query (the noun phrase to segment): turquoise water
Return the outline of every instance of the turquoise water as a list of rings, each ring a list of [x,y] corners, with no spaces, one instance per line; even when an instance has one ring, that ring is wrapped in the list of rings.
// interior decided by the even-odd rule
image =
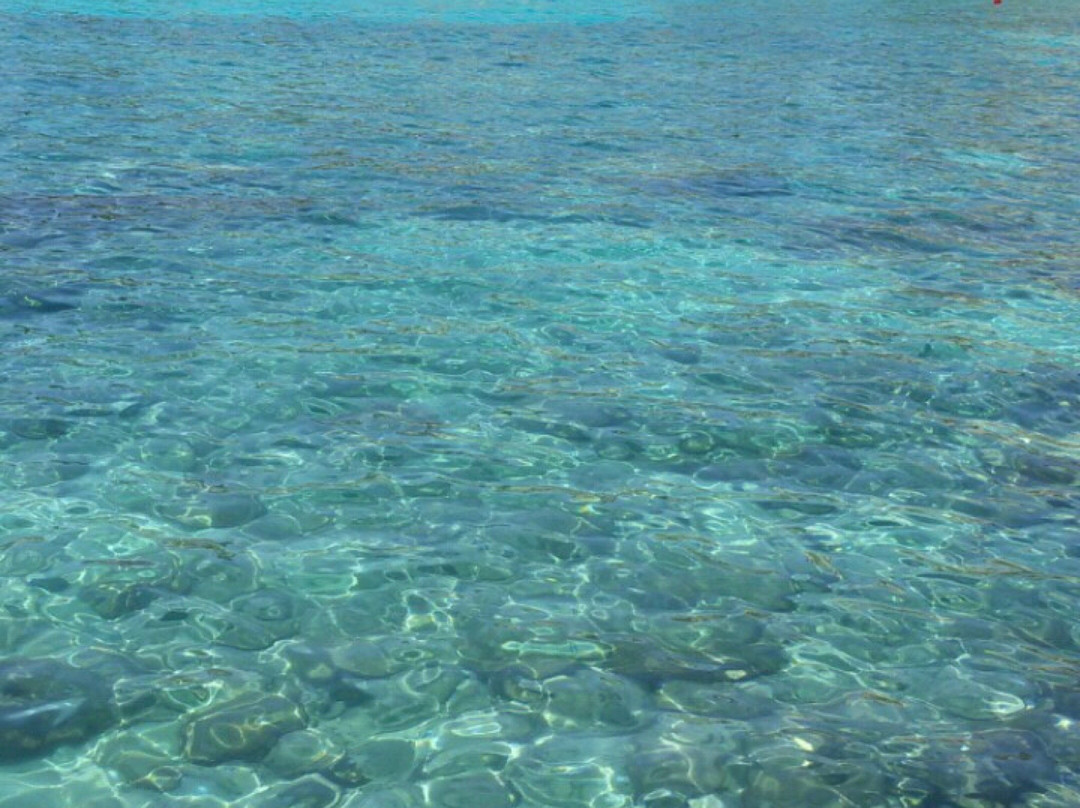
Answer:
[[[0,794],[0,808],[1002,808],[1066,808],[1080,804],[1080,263],[1080,20],[1069,2],[782,0],[482,3],[46,2],[0,1]]]

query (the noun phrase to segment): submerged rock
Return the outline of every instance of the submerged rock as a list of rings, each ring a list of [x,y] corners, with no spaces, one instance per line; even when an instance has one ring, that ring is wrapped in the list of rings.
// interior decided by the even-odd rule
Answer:
[[[220,643],[243,649],[257,649],[264,648],[275,642],[291,637],[298,631],[300,615],[307,605],[305,600],[285,590],[273,589],[264,589],[234,599],[230,605],[229,621],[231,625],[217,638]]]
[[[316,776],[307,776],[285,786],[273,789],[256,803],[261,808],[327,808],[338,801],[341,793],[333,785]]]
[[[100,677],[89,671],[53,659],[14,659],[0,662],[0,761],[22,759],[45,753],[60,745],[80,743],[95,736],[112,725],[117,719],[111,686]]]
[[[369,741],[353,749],[348,756],[327,774],[338,783],[347,776],[356,777],[353,773],[359,771],[372,780],[388,780],[406,778],[413,768],[417,757],[417,744],[408,740],[396,738],[383,738]]]
[[[234,553],[224,553],[213,547],[198,548],[189,545],[186,550],[178,588],[190,595],[218,603],[225,603],[241,595],[255,590],[258,582],[258,565],[253,556],[246,552]]]
[[[330,702],[339,702],[347,706],[353,706],[370,702],[373,698],[366,689],[364,680],[338,667],[334,662],[327,649],[308,645],[303,643],[296,643],[286,647],[284,653],[290,671],[302,681],[323,691]]]
[[[188,502],[174,502],[158,506],[157,511],[162,517],[194,530],[213,528],[228,528],[242,526],[266,514],[268,510],[256,496],[244,493],[216,493],[206,493]]]
[[[270,695],[257,698],[230,702],[193,718],[185,729],[185,756],[194,763],[213,765],[232,760],[260,761],[285,734],[302,729],[306,726],[306,718],[301,707],[281,695]]]
[[[657,688],[667,681],[678,680],[709,684],[740,681],[776,673],[788,664],[787,655],[778,644],[767,642],[750,643],[741,648],[728,650],[726,654],[708,655],[687,646],[678,649],[666,648],[658,642],[642,637],[606,637],[613,647],[612,654],[603,662],[603,668],[651,688]]]
[[[54,439],[64,436],[73,426],[72,422],[63,419],[44,417],[28,417],[13,419],[7,422],[5,426],[12,434],[27,440],[45,440]]]
[[[344,752],[328,737],[310,729],[306,729],[284,735],[271,750],[263,762],[276,774],[285,779],[293,779],[303,775],[323,772],[335,766],[344,756]]]
[[[336,784],[348,788],[357,788],[371,781],[361,762],[350,755],[345,755],[333,764],[323,772],[324,776]]]
[[[572,734],[557,734],[522,747],[520,753],[507,763],[506,770],[501,776],[512,790],[510,794],[519,795],[520,804],[550,808],[579,808],[583,806],[610,806],[614,808],[627,808],[629,796],[624,790],[627,785],[622,776],[613,777],[612,773],[625,755],[625,741],[621,738],[617,750],[612,746]]]
[[[996,805],[1017,805],[1026,794],[1038,791],[1055,779],[1055,766],[1041,738],[1034,733],[1008,729],[993,729],[985,731],[931,738],[918,756],[909,756],[905,761],[907,773],[921,777],[936,793],[963,794],[970,802],[982,801]]]
[[[489,772],[477,772],[470,774],[431,780],[428,787],[433,803],[444,808],[469,808],[480,804],[486,808],[510,808],[516,802],[516,793],[495,775]]]
[[[547,696],[546,708],[549,722],[560,729],[573,728],[594,728],[614,727],[631,728],[637,726],[643,719],[643,710],[645,703],[645,692],[631,682],[613,674],[588,668],[583,668],[571,674],[552,677],[544,682],[544,690]]]
[[[80,599],[84,601],[98,614],[105,619],[111,620],[126,616],[143,609],[159,597],[161,593],[150,586],[138,583],[104,582],[84,588],[79,594]]]
[[[166,792],[176,788],[182,780],[182,771],[174,765],[174,757],[168,744],[163,744],[144,736],[124,733],[97,747],[95,756],[99,763],[119,776],[126,784],[151,791]]]

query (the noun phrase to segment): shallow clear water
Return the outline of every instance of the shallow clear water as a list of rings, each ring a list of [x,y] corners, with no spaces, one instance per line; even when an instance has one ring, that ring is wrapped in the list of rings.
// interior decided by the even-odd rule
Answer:
[[[0,9],[0,719],[0,807],[561,808],[1071,807],[1080,804],[1080,463],[1079,26],[1066,2],[733,2],[364,4],[9,2]]]

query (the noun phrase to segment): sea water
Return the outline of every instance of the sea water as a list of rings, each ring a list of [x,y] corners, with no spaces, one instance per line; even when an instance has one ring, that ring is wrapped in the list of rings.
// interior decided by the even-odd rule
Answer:
[[[0,808],[1001,808],[1064,808],[1080,804],[1080,229],[1080,16],[1060,0],[709,0],[436,2],[3,0],[0,24]]]

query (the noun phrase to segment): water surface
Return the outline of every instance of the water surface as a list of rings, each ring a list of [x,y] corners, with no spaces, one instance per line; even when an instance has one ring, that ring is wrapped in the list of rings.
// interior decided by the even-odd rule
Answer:
[[[1063,808],[1080,803],[1080,593],[1078,204],[1080,31],[1069,4],[1046,2],[724,2],[394,4],[15,2],[0,3],[0,684],[0,808],[414,808],[841,808]]]

